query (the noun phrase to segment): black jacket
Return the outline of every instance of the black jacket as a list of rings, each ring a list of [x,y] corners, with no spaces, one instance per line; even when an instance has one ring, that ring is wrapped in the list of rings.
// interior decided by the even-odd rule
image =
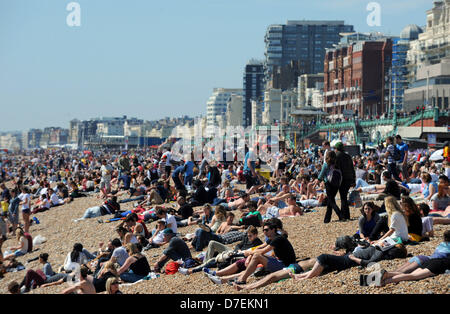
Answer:
[[[352,158],[351,157],[351,156],[344,152],[340,151],[338,151],[336,155],[336,168],[340,170],[342,174],[342,182],[355,183],[356,183],[356,176]]]

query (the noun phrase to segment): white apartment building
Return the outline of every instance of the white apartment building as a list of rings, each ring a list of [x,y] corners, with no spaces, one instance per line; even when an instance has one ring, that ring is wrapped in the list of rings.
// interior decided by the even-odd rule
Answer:
[[[243,96],[243,89],[234,89],[218,88],[214,88],[213,93],[210,97],[207,102],[207,112],[206,117],[207,121],[207,125],[206,136],[213,136],[214,128],[218,126],[217,123],[217,117],[222,116],[224,120],[226,117],[227,103],[230,99],[233,94]]]
[[[407,78],[410,83],[416,79],[417,69],[428,64],[434,64],[439,63],[441,59],[450,56],[450,0],[434,1],[434,7],[426,12],[427,16],[426,21],[426,28],[424,28],[424,32],[418,35],[418,39],[410,41],[410,48],[407,53],[407,65],[409,74],[408,74]]]
[[[243,118],[244,107],[243,96],[234,94],[232,95],[231,95],[230,99],[227,103],[226,118],[226,125],[229,126],[242,126]]]
[[[281,117],[281,111],[282,93],[281,89],[274,89],[270,88],[265,91],[264,96],[264,110],[262,114],[262,125],[272,125],[275,123],[280,121]]]
[[[251,124],[252,129],[255,129],[257,125],[258,126],[262,124],[262,115],[263,109],[262,105],[255,100],[252,100],[251,102],[252,126]]]

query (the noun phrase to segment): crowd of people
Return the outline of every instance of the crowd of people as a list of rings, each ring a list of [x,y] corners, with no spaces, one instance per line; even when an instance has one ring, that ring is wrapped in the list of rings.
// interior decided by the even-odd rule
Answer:
[[[449,190],[450,160],[447,144],[439,161],[430,160],[431,151],[416,156],[398,134],[386,139],[385,145],[351,156],[342,141],[332,145],[327,141],[300,151],[284,148],[265,162],[258,158],[260,146],[256,143],[247,147],[244,161],[215,161],[205,157],[200,161],[194,161],[193,152],[178,160],[168,148],[153,152],[136,150],[132,152],[45,150],[4,154],[0,162],[0,182],[2,213],[0,220],[1,241],[0,276],[4,277],[8,268],[17,266],[17,258],[33,251],[33,240],[29,226],[39,223],[37,214],[67,204],[80,197],[98,198],[98,206],[86,208],[83,216],[73,220],[78,223],[94,218],[111,222],[118,236],[108,242],[107,247],[91,253],[80,243],[75,243],[58,272],[54,272],[45,253],[38,255],[43,269],[27,269],[22,282],[10,282],[8,288],[11,293],[24,293],[38,287],[44,288],[70,281],[76,282],[60,293],[102,293],[119,294],[119,283],[134,283],[164,274],[179,272],[185,275],[202,272],[215,284],[231,284],[238,290],[252,290],[284,279],[305,280],[329,272],[358,266],[367,267],[370,263],[392,258],[406,258],[408,245],[415,244],[434,236],[433,225],[450,223],[450,197]],[[351,220],[350,206],[360,207],[361,212],[354,235],[337,238],[334,250],[312,259],[299,261],[283,225],[284,218],[304,215],[324,207],[323,224]],[[417,256],[395,271],[382,270],[374,282],[380,286],[407,280],[416,280],[444,273],[449,268],[450,236],[447,229],[442,242],[431,256]],[[147,260],[146,251],[163,247],[163,251],[154,265]],[[17,246],[1,249],[3,242],[11,236],[16,236]],[[193,233],[180,233],[186,226],[196,226]],[[254,273],[263,278],[250,283],[246,282]],[[133,203],[133,210],[123,210],[120,204]],[[370,280],[362,274],[361,285],[367,285]],[[263,233],[264,241],[259,238],[259,231]]]

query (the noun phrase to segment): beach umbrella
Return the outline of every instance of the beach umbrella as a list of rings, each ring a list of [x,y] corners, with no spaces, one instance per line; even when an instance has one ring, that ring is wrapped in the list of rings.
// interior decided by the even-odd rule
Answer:
[[[444,159],[443,154],[444,149],[438,149],[440,150],[436,150],[430,157],[429,160],[433,161],[437,161],[442,160]]]

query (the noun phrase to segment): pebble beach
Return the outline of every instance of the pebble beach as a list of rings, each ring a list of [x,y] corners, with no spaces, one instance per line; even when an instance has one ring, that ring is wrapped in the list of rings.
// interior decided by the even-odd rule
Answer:
[[[218,285],[210,282],[201,272],[187,276],[178,273],[171,275],[162,274],[158,278],[120,286],[120,290],[125,294],[284,294],[449,294],[450,276],[445,274],[415,282],[404,282],[384,287],[359,287],[359,275],[370,273],[367,269],[355,267],[344,271],[329,273],[309,280],[297,281],[289,279],[249,292],[238,292],[228,284]],[[76,199],[72,202],[35,215],[41,224],[32,224],[30,231],[33,237],[40,235],[46,238],[46,242],[35,247],[33,252],[17,258],[27,269],[35,269],[43,267],[36,261],[28,263],[26,261],[45,252],[49,254],[49,261],[56,272],[63,263],[66,256],[72,249],[74,243],[79,242],[91,252],[97,250],[101,241],[105,243],[118,236],[114,230],[118,222],[100,223],[96,218],[75,222],[74,219],[81,217],[86,209],[100,204],[101,200],[94,195]],[[330,253],[337,237],[354,234],[358,227],[359,209],[351,207],[351,221],[339,222],[334,215],[330,224],[323,224],[324,207],[317,207],[315,212],[306,213],[302,216],[282,218],[283,225],[295,250],[298,259],[312,258],[324,253]],[[409,255],[430,255],[442,240],[444,231],[449,227],[444,225],[435,225],[435,237],[416,245],[407,245]],[[7,294],[7,284],[14,280],[21,282],[27,270],[8,272],[0,282],[0,293]],[[35,294],[57,294],[69,285],[65,283],[61,285],[36,289],[29,292]],[[408,259],[397,259],[378,263],[382,269],[393,270]],[[156,248],[144,252],[152,266],[164,248]],[[194,232],[196,225],[178,229],[182,235]],[[15,239],[10,237],[3,245],[3,250],[16,244]],[[121,209],[132,209],[134,203],[123,203]],[[259,278],[251,276],[247,282],[253,282]],[[146,224],[149,229],[153,228],[155,222]],[[259,227],[259,238],[263,239],[262,231]],[[105,221],[112,216],[103,216],[101,220]],[[195,257],[198,252],[191,251]]]

